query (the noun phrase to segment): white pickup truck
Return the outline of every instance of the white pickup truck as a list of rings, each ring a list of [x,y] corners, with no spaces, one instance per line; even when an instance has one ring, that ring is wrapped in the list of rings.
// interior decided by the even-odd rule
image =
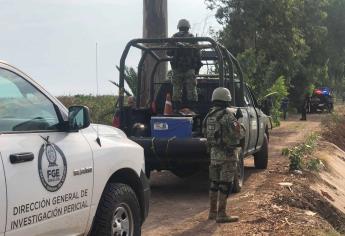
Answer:
[[[145,173],[144,153],[142,147],[127,138],[121,130],[107,126],[90,124],[89,112],[87,108],[82,106],[74,106],[66,109],[59,101],[21,71],[4,62],[0,61],[0,236],[35,235],[128,235],[140,235],[141,227],[148,213],[150,189]]]

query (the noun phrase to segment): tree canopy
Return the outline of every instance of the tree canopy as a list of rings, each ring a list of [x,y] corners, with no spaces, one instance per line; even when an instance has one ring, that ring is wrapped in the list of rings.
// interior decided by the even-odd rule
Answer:
[[[329,86],[336,92],[340,92],[345,88],[344,75],[345,51],[345,0],[205,0],[208,7],[217,11],[216,18],[223,27],[217,34],[218,39],[238,58],[243,68],[246,82],[250,84],[258,96],[264,96],[271,88],[278,78],[283,78],[290,94],[290,99],[296,106],[303,96],[313,88],[317,86]]]

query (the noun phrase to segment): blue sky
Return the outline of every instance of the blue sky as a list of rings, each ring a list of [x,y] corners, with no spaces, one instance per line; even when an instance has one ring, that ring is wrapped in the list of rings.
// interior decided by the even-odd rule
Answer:
[[[118,73],[114,66],[118,65],[123,48],[130,39],[142,37],[142,0],[0,0],[0,60],[4,60],[22,69],[55,95],[96,94],[95,63],[95,46],[98,42],[99,68],[99,88],[100,94],[115,94],[117,90],[107,80],[118,80]],[[190,20],[192,27],[192,32],[199,35],[208,35],[208,30],[210,26],[216,29],[220,28],[214,17],[214,12],[207,10],[203,0],[168,0],[168,14],[169,36],[175,32],[178,19],[185,18]],[[135,65],[138,54],[131,54],[129,60],[131,64]]]

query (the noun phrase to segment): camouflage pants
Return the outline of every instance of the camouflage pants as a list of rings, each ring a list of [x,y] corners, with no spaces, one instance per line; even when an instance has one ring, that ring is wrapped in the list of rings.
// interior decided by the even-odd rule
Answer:
[[[172,100],[175,101],[182,101],[183,87],[184,83],[186,84],[186,88],[187,96],[188,101],[197,101],[198,99],[197,91],[196,86],[197,84],[195,74],[195,69],[191,69],[185,72],[182,72],[178,70],[174,70],[173,73],[172,81],[173,87],[173,95]]]
[[[218,160],[216,159],[212,159],[212,151],[211,154],[211,162],[209,168],[209,175],[210,181],[218,183],[229,183],[233,182],[235,174],[237,169],[238,161],[238,155],[237,151],[233,151],[235,152],[229,154],[226,158]]]

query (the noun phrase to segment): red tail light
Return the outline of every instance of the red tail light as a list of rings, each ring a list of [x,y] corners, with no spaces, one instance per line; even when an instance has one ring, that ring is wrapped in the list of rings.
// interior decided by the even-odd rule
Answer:
[[[113,127],[120,128],[120,117],[118,115],[114,115],[113,117],[112,124]]]
[[[322,91],[317,89],[317,90],[314,91],[315,94],[320,95],[322,94]]]

